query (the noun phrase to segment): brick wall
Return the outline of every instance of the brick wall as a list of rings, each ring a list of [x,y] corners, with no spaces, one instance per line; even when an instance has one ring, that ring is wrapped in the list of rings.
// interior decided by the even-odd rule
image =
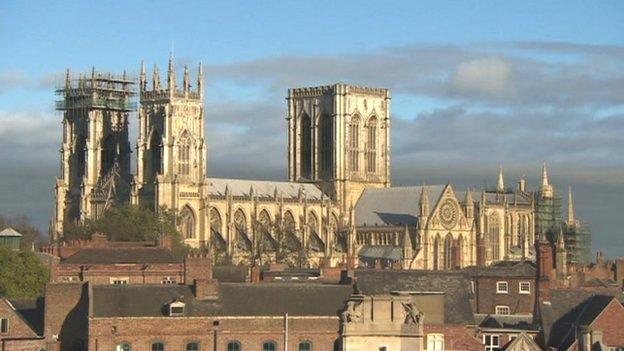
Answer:
[[[619,302],[614,299],[603,311],[594,322],[590,326],[592,330],[603,331],[603,343],[609,346],[619,346],[624,345],[624,329],[622,326],[622,321],[624,321],[624,307]]]
[[[461,325],[443,325],[437,326],[429,325],[425,325],[423,330],[425,335],[424,342],[425,348],[427,344],[427,334],[444,334],[444,347],[446,351],[458,350],[467,351],[484,351],[484,345],[474,335],[474,330],[468,327]]]
[[[283,350],[284,340],[284,321],[283,317],[272,318],[254,317],[249,318],[241,317],[220,318],[216,317],[154,317],[150,318],[91,318],[89,325],[89,350],[101,351],[106,350],[114,350],[116,345],[125,342],[131,343],[133,350],[149,350],[152,343],[157,342],[162,342],[166,344],[168,350],[184,350],[187,342],[199,342],[201,350],[213,350],[215,330],[218,350],[227,350],[227,344],[231,341],[237,341],[241,343],[243,350],[260,350],[263,342],[271,340],[277,343],[277,350]],[[296,350],[300,341],[310,341],[313,345],[313,350],[334,350],[334,344],[339,337],[339,321],[337,317],[289,317],[289,350]],[[215,327],[214,321],[220,323]]]
[[[129,284],[161,284],[164,277],[169,277],[179,284],[184,282],[184,264],[168,263],[160,264],[96,264],[87,266],[78,264],[61,264],[54,267],[53,282],[84,281],[88,281],[93,284],[110,284],[110,277],[129,277]]]
[[[45,296],[45,304],[44,335],[47,341],[53,340],[57,337],[60,342],[60,347],[61,351],[70,350],[75,346],[86,343],[87,337],[88,305],[88,285],[85,283],[50,283],[46,285]]]
[[[535,302],[535,292],[536,286],[534,277],[475,277],[475,293],[476,297],[475,302],[476,308],[474,313],[481,313],[494,314],[496,305],[504,305],[510,307],[511,314],[533,314]],[[508,284],[508,293],[504,294],[497,293],[497,282],[505,280]],[[530,294],[519,294],[519,282],[530,282]]]
[[[39,351],[46,348],[45,341],[40,338],[34,338],[30,339],[18,339],[14,340],[8,339],[2,339],[0,346],[0,350],[5,351]]]

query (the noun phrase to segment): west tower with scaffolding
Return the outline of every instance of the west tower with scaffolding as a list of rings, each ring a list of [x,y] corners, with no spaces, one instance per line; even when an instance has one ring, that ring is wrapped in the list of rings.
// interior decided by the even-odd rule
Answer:
[[[56,209],[53,223],[55,236],[62,232],[65,223],[82,222],[87,219],[96,219],[108,208],[114,204],[128,202],[130,194],[130,156],[131,152],[128,136],[129,115],[136,108],[132,100],[134,81],[124,73],[120,75],[97,72],[93,69],[90,75],[81,75],[73,79],[68,69],[64,85],[55,91],[61,99],[56,104],[56,109],[63,112],[63,137],[61,151],[61,173],[56,183]]]

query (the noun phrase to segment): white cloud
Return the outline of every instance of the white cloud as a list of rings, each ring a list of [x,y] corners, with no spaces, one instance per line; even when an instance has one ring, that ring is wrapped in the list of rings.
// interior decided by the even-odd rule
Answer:
[[[494,96],[505,96],[513,93],[512,70],[511,63],[504,59],[497,57],[491,57],[487,58],[482,58],[460,63],[457,68],[453,78],[453,83],[455,88],[464,93],[488,94]]]

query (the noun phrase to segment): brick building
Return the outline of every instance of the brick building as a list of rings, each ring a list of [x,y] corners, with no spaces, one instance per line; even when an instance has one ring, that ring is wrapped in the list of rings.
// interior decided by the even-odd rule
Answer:
[[[38,351],[45,346],[43,338],[43,328],[42,303],[41,299],[0,299],[0,350],[5,351]]]

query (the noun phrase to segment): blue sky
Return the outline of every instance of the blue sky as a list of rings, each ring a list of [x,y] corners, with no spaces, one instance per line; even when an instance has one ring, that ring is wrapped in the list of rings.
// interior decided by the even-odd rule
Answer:
[[[158,63],[162,72],[173,45],[178,68],[187,63],[194,67],[200,59],[206,65],[208,85],[206,105],[209,171],[212,176],[284,179],[285,171],[284,96],[288,87],[331,83],[339,81],[391,88],[393,96],[393,179],[396,184],[451,182],[459,189],[494,182],[499,164],[503,164],[511,184],[523,173],[536,183],[542,161],[551,164],[554,184],[563,192],[570,183],[576,189],[578,216],[593,226],[596,246],[615,256],[624,254],[624,242],[618,229],[624,227],[618,206],[624,196],[624,135],[624,3],[620,1],[367,1],[235,1],[213,2],[133,1],[4,1],[0,2],[0,163],[0,214],[28,214],[44,229],[53,210],[53,185],[58,166],[60,116],[52,110],[54,83],[66,68],[85,73],[93,66],[101,70],[137,72],[142,59],[149,67]]]

